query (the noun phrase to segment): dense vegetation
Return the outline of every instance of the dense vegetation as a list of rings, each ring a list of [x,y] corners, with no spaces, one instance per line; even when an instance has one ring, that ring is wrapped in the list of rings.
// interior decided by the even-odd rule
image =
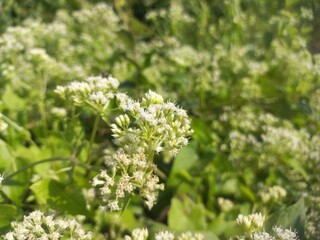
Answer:
[[[5,0],[0,3],[0,234],[5,239],[130,239],[137,240],[156,239],[318,239],[320,235],[320,123],[320,38],[318,29],[320,25],[320,4],[315,0],[224,0],[166,0],[62,1]]]

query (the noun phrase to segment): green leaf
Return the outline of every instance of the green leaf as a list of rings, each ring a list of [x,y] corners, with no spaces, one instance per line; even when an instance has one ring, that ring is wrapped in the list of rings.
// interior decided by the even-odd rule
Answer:
[[[256,197],[254,193],[250,188],[245,185],[241,184],[239,188],[240,188],[240,190],[245,197],[252,202],[255,202],[256,201]]]
[[[0,139],[0,169],[4,169],[4,172],[8,172],[13,170],[17,170],[15,162],[15,158],[14,157],[9,150],[7,145],[4,141]]]
[[[192,183],[193,179],[188,170],[190,170],[194,164],[198,161],[198,156],[195,149],[196,148],[195,144],[197,143],[193,142],[192,143],[182,149],[177,156],[175,160],[167,182],[168,187],[169,186],[176,186],[180,184],[181,182]]]
[[[23,201],[29,185],[30,179],[31,176],[29,171],[25,170],[14,176],[4,183],[2,187],[3,192],[7,195],[9,199],[17,205],[21,205]],[[14,165],[11,168],[11,172],[13,172],[17,169],[24,167],[27,163],[24,159],[20,158],[16,158],[14,161]]]
[[[128,17],[130,25],[130,29],[133,33],[135,36],[144,37],[148,37],[153,35],[153,33],[151,29],[146,25],[144,23],[133,17],[128,16],[130,17]]]
[[[15,219],[17,211],[17,210],[16,206],[8,204],[0,204],[0,219],[6,219],[11,220]]]
[[[202,120],[197,119],[193,119],[192,121],[192,125],[191,126],[194,131],[193,138],[197,140],[202,143],[211,143],[211,138],[209,132],[210,134],[211,130],[207,124]]]
[[[129,50],[133,50],[135,48],[135,44],[132,34],[129,34],[131,33],[123,29],[118,32],[117,31],[117,35],[120,41],[121,41],[125,44],[128,49]]]
[[[300,239],[304,239],[304,231],[305,225],[306,211],[303,198],[301,198],[298,202],[291,206],[284,208],[277,212],[271,215],[266,224],[266,229],[271,230],[273,226],[280,226],[284,228],[289,228],[294,229],[298,232],[299,238]]]
[[[16,206],[7,204],[0,204],[0,237],[3,233],[4,234],[9,231],[11,222],[15,220],[17,214],[17,210]]]
[[[186,198],[185,200],[172,199],[171,203],[171,207],[168,215],[168,219],[169,227],[174,230],[180,231],[195,230],[206,230],[206,214],[204,206],[201,204],[194,204],[190,199]]]
[[[210,224],[208,227],[210,230],[219,236],[224,236],[224,239],[228,239],[234,236],[239,236],[242,234],[242,230],[240,226],[235,222],[237,221],[229,221],[225,219],[225,215],[223,214],[221,214],[215,218]]]
[[[50,180],[48,179],[43,179],[31,185],[30,188],[35,195],[36,199],[39,205],[40,204],[46,204],[49,196],[49,186]]]
[[[142,227],[137,220],[134,215],[133,211],[131,209],[127,208],[121,215],[121,223],[128,229],[132,231],[133,229],[137,228]]]
[[[305,170],[300,161],[293,159],[289,161],[288,160],[288,165],[292,167],[293,169],[299,173],[307,180],[309,179],[308,173]]]
[[[2,100],[5,106],[9,109],[13,111],[25,110],[26,101],[18,96],[14,92],[10,85],[7,85],[5,89],[4,93],[2,96]]]
[[[48,205],[52,208],[59,211],[74,215],[84,215],[89,216],[90,212],[86,208],[86,202],[80,188],[74,184],[69,183],[67,185],[51,179],[48,185],[49,197],[47,201]]]
[[[195,164],[198,159],[198,156],[196,152],[196,142],[193,142],[186,146],[187,147],[182,148],[178,155],[177,155],[172,168],[171,173],[172,174],[174,174],[180,171],[184,170],[188,170]]]
[[[2,190],[15,204],[19,205],[22,203],[24,194],[27,190],[30,178],[30,175],[28,171],[24,171],[11,178],[7,181],[3,183]],[[0,171],[4,172],[5,176],[11,173],[16,171],[20,168],[25,166],[26,163],[24,159],[20,158],[16,158],[9,150],[8,145],[4,141],[0,140]]]

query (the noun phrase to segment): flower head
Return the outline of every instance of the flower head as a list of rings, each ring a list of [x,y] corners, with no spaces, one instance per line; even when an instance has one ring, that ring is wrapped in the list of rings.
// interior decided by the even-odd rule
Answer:
[[[250,231],[254,231],[263,227],[265,216],[260,213],[255,213],[247,216],[241,215],[243,214],[238,215],[237,219],[237,223],[240,225],[245,226],[243,227]]]
[[[18,223],[16,222],[12,223],[13,230],[2,237],[6,240],[19,239],[36,239],[40,240],[45,239],[59,239],[70,238],[82,240],[89,240],[93,238],[91,232],[86,232],[80,224],[76,220],[72,219],[57,219],[56,221],[52,215],[46,216],[40,211],[36,211],[31,212],[28,216],[24,216],[23,222]]]

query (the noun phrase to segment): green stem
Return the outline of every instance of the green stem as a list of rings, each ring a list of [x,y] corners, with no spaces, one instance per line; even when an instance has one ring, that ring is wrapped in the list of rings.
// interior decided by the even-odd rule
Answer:
[[[48,162],[61,161],[68,160],[72,159],[70,157],[66,158],[58,157],[51,157],[53,158],[43,159],[38,161],[30,164],[26,166],[21,168],[14,172],[10,174],[5,177],[4,176],[3,183],[4,183],[11,179],[13,177],[20,173],[33,167],[40,164]]]
[[[7,195],[3,192],[4,191],[0,189],[0,194],[4,200],[5,200],[10,203],[11,201]]]
[[[167,175],[158,168],[155,168],[155,172],[158,176],[164,180],[168,179],[167,178]]]
[[[30,144],[35,145],[36,145],[33,141],[29,132],[29,131],[24,128],[20,126],[9,118],[1,113],[0,114],[0,118],[2,118],[7,124],[18,132],[22,133],[26,138],[26,139]]]
[[[11,179],[13,177],[22,172],[34,167],[35,166],[44,163],[58,161],[62,161],[69,160],[75,165],[77,165],[86,169],[99,172],[101,170],[98,168],[94,168],[96,167],[89,166],[84,163],[83,163],[72,157],[53,157],[51,158],[43,159],[36,162],[30,164],[26,166],[21,168],[14,172],[10,174],[5,177],[4,178],[2,182],[4,183]]]
[[[91,161],[91,157],[93,145],[93,143],[95,139],[97,132],[100,119],[100,117],[98,114],[95,119],[92,132],[90,138],[89,147],[88,151],[87,162],[90,163]]]
[[[131,201],[132,197],[130,196],[129,195],[126,199],[125,205],[123,206],[120,216],[120,218],[128,207]]]

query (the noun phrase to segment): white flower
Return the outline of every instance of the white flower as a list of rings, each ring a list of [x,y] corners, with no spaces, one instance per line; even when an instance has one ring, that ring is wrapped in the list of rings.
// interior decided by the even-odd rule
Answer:
[[[73,237],[73,239],[86,240],[92,239],[91,232],[85,232],[81,225],[77,221],[73,219],[64,219],[54,220],[53,216],[45,216],[42,212],[38,211],[35,211],[26,216],[25,215],[22,223],[12,222],[13,231],[8,233],[3,236],[4,240],[21,239],[37,239],[41,240],[50,239],[60,239],[60,236],[64,235],[66,236]]]
[[[252,229],[250,228],[257,229],[262,228],[264,223],[265,217],[265,216],[260,213],[256,213],[246,216],[239,214],[237,218],[237,222],[239,225],[243,225],[246,229]]]
[[[227,199],[219,197],[217,200],[218,200],[218,204],[222,211],[223,211],[227,212],[231,210],[234,206],[233,202]]]
[[[3,132],[8,128],[8,124],[5,122],[0,118],[0,133]]]
[[[59,118],[65,118],[67,114],[67,112],[65,108],[62,108],[54,107],[51,109],[51,113],[55,116]]]
[[[0,174],[0,187],[2,183],[2,182],[4,179],[4,178],[3,174]]]
[[[124,203],[125,199],[135,192],[139,192],[146,206],[151,209],[156,202],[159,190],[163,190],[164,186],[156,174],[156,166],[153,162],[154,158],[154,153],[159,153],[163,151],[176,155],[182,147],[188,143],[188,138],[192,132],[190,125],[190,121],[185,111],[179,108],[173,103],[169,102],[165,103],[162,96],[150,90],[149,90],[140,101],[135,101],[123,93],[114,93],[119,107],[124,113],[115,118],[115,123],[110,125],[114,142],[120,148],[112,155],[107,153],[107,166],[111,168],[109,172],[104,171],[92,180],[93,187],[98,185],[102,199],[109,210],[120,210]],[[91,77],[86,80],[91,85],[103,81],[99,77]],[[106,183],[107,179],[102,174],[103,172],[105,176],[110,176],[108,180],[112,179],[112,185]],[[97,93],[88,97],[92,100],[98,99]],[[109,78],[106,84],[116,80]],[[116,86],[119,84],[112,83]]]
[[[120,209],[119,204],[118,206],[118,201],[116,200],[112,200],[114,201],[109,201],[108,206],[108,207],[110,210],[111,211],[119,211]]]
[[[146,240],[148,236],[148,230],[144,228],[145,229],[134,229],[132,232],[132,240]]]
[[[277,239],[266,232],[260,232],[258,233],[254,233],[253,236],[253,240],[275,240]]]
[[[190,232],[184,232],[186,233],[182,233],[179,237],[178,235],[178,240],[203,240],[204,238],[204,236],[202,234],[198,233],[193,234]]]
[[[259,194],[263,202],[266,203],[272,201],[277,202],[284,198],[287,194],[286,190],[280,186],[276,185],[274,186],[273,186],[264,191],[260,192]]]
[[[119,81],[113,77],[109,76],[107,78],[99,76],[94,77],[89,77],[84,81],[74,81],[64,87],[58,86],[55,91],[60,97],[71,100],[74,104],[80,106],[84,105],[88,105],[93,108],[99,112],[101,112],[106,109],[110,101],[114,97],[114,93],[119,85]]]
[[[155,234],[155,239],[158,240],[173,240],[174,238],[174,234],[168,231],[161,231]]]
[[[276,236],[282,240],[296,240],[298,239],[297,235],[295,231],[292,231],[288,229],[284,229],[280,227],[275,226],[271,229],[273,229],[273,231],[278,235]]]

